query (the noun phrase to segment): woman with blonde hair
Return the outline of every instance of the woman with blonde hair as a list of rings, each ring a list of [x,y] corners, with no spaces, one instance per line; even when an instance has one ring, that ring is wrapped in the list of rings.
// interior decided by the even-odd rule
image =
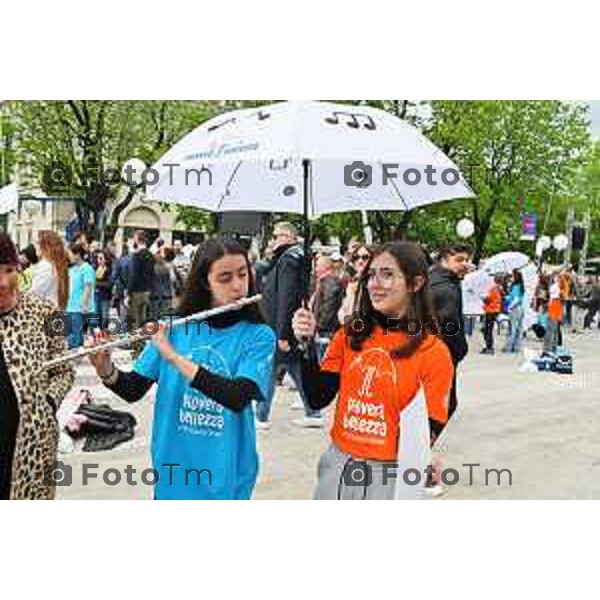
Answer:
[[[38,245],[40,260],[35,266],[30,291],[49,300],[59,309],[64,311],[68,302],[69,288],[69,278],[68,274],[69,264],[68,256],[63,242],[59,235],[52,231],[41,231],[38,236]]]

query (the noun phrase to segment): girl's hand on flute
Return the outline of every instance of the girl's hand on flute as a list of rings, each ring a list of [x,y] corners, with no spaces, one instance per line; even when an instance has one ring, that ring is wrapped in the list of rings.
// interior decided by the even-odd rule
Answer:
[[[88,357],[93,366],[94,366],[99,377],[104,378],[108,377],[111,373],[112,369],[112,361],[111,352],[108,350],[102,350],[88,356]],[[84,347],[88,348],[93,347],[104,342],[108,341],[108,337],[105,333],[99,332],[95,334],[88,335],[84,341]]]
[[[159,323],[159,327],[157,332],[153,334],[150,338],[152,342],[157,348],[160,353],[166,360],[171,361],[176,356],[176,352],[175,352],[166,335],[167,329],[167,325],[163,323]]]

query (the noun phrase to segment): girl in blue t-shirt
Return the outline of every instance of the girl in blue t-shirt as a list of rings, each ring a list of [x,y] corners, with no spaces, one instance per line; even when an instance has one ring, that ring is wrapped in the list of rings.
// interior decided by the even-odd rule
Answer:
[[[252,400],[263,401],[268,396],[275,348],[275,333],[265,324],[257,304],[253,304],[201,322],[193,322],[167,330],[163,324],[155,333],[130,372],[119,371],[112,363],[109,352],[98,352],[91,359],[104,385],[128,402],[139,401],[153,385],[157,383],[152,439],[154,494],[156,499],[249,499],[258,474],[258,457]],[[253,275],[245,249],[235,240],[210,239],[196,253],[177,313],[181,316],[188,316],[211,308],[229,304],[256,293]]]
[[[510,322],[510,329],[502,352],[516,353],[520,352],[522,344],[523,336],[524,305],[525,289],[524,280],[522,274],[519,270],[514,269],[512,273],[512,279],[506,299],[508,314]]]

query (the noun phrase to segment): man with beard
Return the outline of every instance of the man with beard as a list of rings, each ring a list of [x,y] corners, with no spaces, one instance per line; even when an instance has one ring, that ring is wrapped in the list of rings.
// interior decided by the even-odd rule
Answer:
[[[440,251],[437,264],[433,266],[430,272],[430,287],[434,311],[441,329],[442,337],[450,352],[455,369],[455,375],[449,401],[448,419],[455,411],[457,406],[456,387],[456,367],[466,356],[468,352],[468,345],[464,330],[464,318],[462,304],[462,296],[461,283],[465,275],[470,271],[472,251],[468,245],[461,244],[449,245]]]
[[[471,261],[472,251],[469,246],[462,244],[449,245],[440,251],[437,261],[430,270],[430,290],[433,307],[441,332],[442,338],[449,350],[454,368],[453,380],[448,402],[448,421],[457,409],[456,379],[457,366],[466,356],[468,352],[468,345],[465,334],[461,283],[464,277],[471,269]],[[428,476],[424,491],[427,496],[436,497],[444,493],[444,489],[440,482],[442,463],[440,456],[433,454],[432,461],[435,471],[434,476]]]
[[[29,292],[21,293],[18,288],[19,259],[11,239],[0,231],[0,499],[50,499],[54,497],[53,465],[57,457],[58,431],[55,414],[58,407],[74,382],[74,370],[71,362],[43,370],[44,363],[62,354],[66,350],[65,339],[51,326],[57,322],[65,324],[51,302]]]
[[[260,287],[263,295],[263,310],[268,324],[275,330],[277,338],[277,353],[275,373],[278,365],[284,366],[297,388],[305,408],[305,418],[296,422],[297,425],[305,427],[323,427],[323,419],[319,411],[311,409],[302,382],[300,367],[300,351],[292,327],[292,319],[295,312],[301,305],[307,291],[304,287],[304,252],[299,242],[297,230],[293,224],[286,222],[281,222],[275,225],[273,235],[273,254],[271,260],[261,268],[262,283]],[[272,386],[272,392],[266,402],[258,403],[256,415],[258,422],[257,426],[261,429],[268,429],[270,410],[275,389],[275,379]]]

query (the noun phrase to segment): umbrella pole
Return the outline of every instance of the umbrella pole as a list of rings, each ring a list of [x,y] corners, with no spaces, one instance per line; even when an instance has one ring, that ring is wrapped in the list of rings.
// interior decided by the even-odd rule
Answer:
[[[303,226],[304,248],[304,258],[303,297],[307,303],[310,297],[310,282],[312,262],[310,239],[309,204],[310,200],[311,166],[310,160],[304,158],[302,162],[303,170]]]
[[[310,234],[309,211],[311,173],[310,170],[311,165],[308,159],[302,159],[303,173],[303,238],[304,236],[303,249],[304,253],[302,302],[304,307],[308,308],[310,297],[310,281],[312,261],[310,242]],[[307,360],[309,356],[309,339],[299,340],[299,349]]]

